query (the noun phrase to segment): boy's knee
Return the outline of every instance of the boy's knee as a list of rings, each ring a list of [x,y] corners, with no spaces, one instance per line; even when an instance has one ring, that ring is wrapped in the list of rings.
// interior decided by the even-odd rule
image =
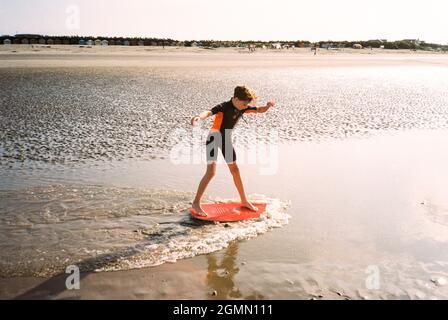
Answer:
[[[216,166],[211,166],[207,168],[206,174],[207,176],[212,177],[216,175]]]

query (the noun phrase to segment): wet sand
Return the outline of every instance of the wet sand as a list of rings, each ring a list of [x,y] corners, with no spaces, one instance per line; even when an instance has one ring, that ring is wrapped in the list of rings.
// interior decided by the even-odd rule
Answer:
[[[12,79],[10,93],[20,77],[26,80],[20,88],[25,95],[2,95],[2,101],[17,102],[23,122],[16,122],[17,111],[9,104],[3,125],[12,130],[4,149],[0,148],[10,169],[2,171],[1,190],[19,190],[23,187],[79,184],[87,187],[116,188],[157,188],[193,193],[204,170],[204,164],[175,164],[166,157],[153,157],[170,146],[160,136],[166,135],[163,128],[179,124],[198,108],[195,104],[208,105],[227,92],[227,88],[215,89],[225,82],[248,79],[234,69],[224,72],[225,67],[254,66],[248,76],[264,95],[275,98],[284,109],[267,114],[267,118],[248,119],[248,123],[261,128],[268,123],[278,128],[281,137],[278,154],[278,171],[273,175],[262,175],[259,168],[264,165],[241,162],[241,170],[249,195],[261,194],[288,202],[289,224],[249,239],[232,240],[225,249],[148,268],[110,272],[86,272],[82,274],[81,290],[65,290],[65,274],[48,277],[0,277],[0,297],[5,299],[24,298],[47,299],[401,299],[448,299],[447,211],[446,192],[448,149],[446,94],[443,90],[447,56],[396,53],[369,55],[349,53],[312,57],[310,53],[214,53],[190,52],[162,54],[158,52],[142,58],[131,52],[124,61],[123,53],[77,57],[76,53],[0,53],[0,64],[3,74]],[[151,95],[170,84],[177,87],[189,111],[172,121],[164,116],[165,112],[153,113],[144,108],[148,102],[136,93],[143,87]],[[51,77],[62,80],[62,90],[36,100],[48,111],[44,118],[34,118],[28,96],[34,94],[34,78],[51,85]],[[217,175],[206,193],[210,200],[235,198],[236,192],[226,166],[220,163]],[[124,87],[130,95],[107,97],[105,91],[114,90],[110,75],[115,75],[118,66],[149,67],[128,81],[135,84]],[[75,97],[82,90],[90,65],[100,69],[90,70],[96,78],[89,95],[93,105]],[[159,131],[159,137],[133,137],[133,133],[149,123]],[[48,152],[19,152],[40,144],[52,145]],[[113,103],[116,98],[131,102],[132,108],[117,109]],[[195,77],[195,69],[182,78],[178,76],[191,66],[202,66],[200,77]],[[299,76],[307,66],[315,69],[306,82]],[[92,132],[100,138],[86,146],[83,139]],[[155,90],[142,79],[154,73]],[[64,113],[67,97],[77,108]],[[50,133],[40,142],[39,125]],[[116,140],[99,144],[112,131]],[[201,96],[203,84],[210,88],[210,96]],[[265,66],[272,67],[272,75],[261,76]],[[155,95],[164,105],[171,100],[162,95]],[[106,124],[101,120],[108,111],[112,121]],[[247,143],[243,138],[239,144],[240,156]],[[73,81],[61,78],[62,72],[75,77]],[[153,147],[140,149],[143,138]],[[164,74],[152,67],[169,67]],[[214,83],[217,71],[224,77]],[[294,83],[289,83],[288,74],[295,77]],[[50,121],[56,115],[64,115],[57,121]],[[165,110],[155,103],[151,108]],[[179,217],[185,213],[173,209]],[[125,75],[133,72],[123,68]]]
[[[281,147],[279,173],[274,176],[258,176],[258,166],[249,164],[241,166],[248,190],[265,192],[273,196],[292,199],[289,213],[292,219],[286,227],[246,241],[235,241],[223,250],[155,267],[129,271],[84,273],[81,282],[81,290],[70,291],[64,290],[65,276],[45,278],[0,278],[0,296],[4,298],[115,299],[307,299],[448,299],[448,255],[445,249],[447,241],[447,193],[444,187],[448,174],[445,164],[448,159],[448,131],[431,131],[384,133],[368,139],[351,139],[321,143],[298,143]],[[94,176],[87,172],[82,178],[87,185],[89,177],[97,183],[126,186],[145,185],[157,175],[171,177],[158,186],[169,189],[181,185],[193,190],[203,170],[202,166],[174,165],[161,161],[150,165],[143,162],[130,163]],[[227,169],[221,165],[208,193],[212,197],[231,197],[235,195]],[[371,289],[367,285],[370,273],[377,268],[380,273],[380,287]],[[132,181],[121,178],[123,172],[141,179]]]

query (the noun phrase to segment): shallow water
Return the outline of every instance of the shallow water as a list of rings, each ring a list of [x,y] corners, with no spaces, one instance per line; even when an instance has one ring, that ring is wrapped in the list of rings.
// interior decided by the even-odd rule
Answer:
[[[220,249],[234,250],[235,240],[253,239],[242,244],[238,254],[250,263],[232,276],[243,296],[278,298],[328,297],[371,298],[442,298],[448,296],[447,287],[435,282],[448,277],[446,247],[447,207],[446,178],[448,111],[448,69],[432,67],[380,67],[376,68],[269,68],[232,69],[206,68],[199,71],[189,68],[140,69],[116,68],[1,69],[0,116],[0,276],[46,276],[60,273],[69,264],[77,264],[84,270],[123,270],[146,267],[212,252],[225,255]],[[173,135],[174,129],[183,129],[188,143],[193,139],[188,121],[191,115],[229,98],[235,83],[246,83],[256,88],[260,97],[277,100],[277,107],[264,114],[246,116],[238,125],[235,138],[245,186],[252,198],[268,201],[270,218],[233,224],[206,224],[192,220],[186,213],[204,169],[204,162],[175,164],[169,152],[179,136]],[[271,156],[278,162],[271,173],[262,172],[263,163],[246,163],[244,151],[253,144],[251,128],[256,128],[257,139],[267,140],[265,134],[273,128],[278,135],[279,149]],[[227,169],[223,164],[207,192],[207,201],[227,201],[237,196]],[[378,266],[384,279],[380,290],[367,290],[364,283],[368,266]],[[226,295],[220,291],[218,298],[235,298],[233,290]],[[205,133],[212,123],[209,119],[201,128]]]
[[[146,269],[139,272],[123,271],[115,275],[89,274],[80,296],[86,298],[211,298],[207,292],[218,290],[217,298],[379,299],[448,298],[448,286],[443,284],[448,277],[448,256],[445,248],[448,241],[446,208],[448,195],[445,186],[448,175],[445,164],[448,160],[447,130],[425,131],[417,130],[403,133],[382,133],[368,139],[347,139],[342,141],[308,142],[280,145],[278,171],[273,175],[260,175],[260,164],[241,163],[241,169],[247,191],[255,198],[254,191],[266,193],[271,197],[290,200],[285,212],[288,224],[279,229],[267,232],[265,221],[239,225],[199,225],[190,220],[184,209],[190,204],[192,193],[176,191],[181,186],[186,190],[194,190],[204,170],[204,165],[176,164],[163,160],[118,162],[109,168],[90,167],[61,174],[46,171],[33,178],[42,185],[24,190],[22,177],[16,172],[8,178],[17,188],[4,193],[6,199],[28,199],[30,191],[39,193],[42,199],[54,198],[54,202],[45,201],[36,208],[49,207],[53,219],[30,212],[40,231],[46,230],[60,241],[34,243],[32,238],[19,233],[17,239],[23,239],[23,250],[30,255],[11,255],[10,262],[31,261],[40,256],[49,259],[46,268],[17,268],[36,274],[54,274],[67,264],[54,259],[65,255],[62,250],[52,250],[45,254],[30,251],[32,247],[71,249],[73,257],[83,258],[79,264],[85,270],[125,270],[154,264],[157,260],[167,262],[192,254],[195,258],[176,262],[177,268],[162,268],[161,274]],[[219,165],[217,175],[207,190],[207,199],[219,201],[236,197],[236,192],[226,165]],[[86,207],[74,213],[73,235],[68,236],[57,227],[66,219],[59,208],[58,203],[70,208],[70,201],[75,194]],[[369,289],[365,283],[375,270],[379,271],[380,289]],[[31,223],[12,216],[20,222],[5,231],[27,229]],[[64,180],[73,183],[78,178],[81,189],[73,184],[56,185]],[[75,245],[65,240],[71,238],[80,242]],[[181,289],[179,282],[189,286],[189,290]],[[89,201],[89,194],[95,194],[96,201]],[[157,277],[167,282],[155,285]],[[163,254],[154,244],[167,249]],[[78,248],[88,248],[93,252],[83,252]],[[15,287],[12,281],[4,289]],[[204,250],[210,254],[196,256]],[[77,237],[82,231],[86,238]],[[94,252],[106,248],[108,252]],[[98,219],[87,219],[96,214]],[[83,219],[88,224],[83,230]],[[73,296],[68,292],[60,296]],[[102,234],[107,229],[111,235]],[[172,270],[169,277],[166,270]],[[231,241],[247,239],[251,241]]]
[[[196,69],[188,68],[143,68],[139,69],[121,68],[33,68],[27,69],[1,68],[0,73],[0,161],[5,164],[33,161],[72,164],[133,158],[150,159],[167,157],[167,150],[179,140],[173,134],[175,129],[191,130],[188,124],[191,116],[230,98],[237,83],[245,83],[256,89],[260,98],[259,105],[270,99],[277,101],[277,108],[262,116],[246,115],[247,124],[240,120],[238,138],[247,145],[246,131],[256,127],[262,136],[271,129],[277,130],[281,141],[314,141],[324,139],[368,135],[378,130],[396,130],[418,128],[448,128],[448,69],[442,67],[406,67],[348,68],[211,68]],[[211,119],[202,125],[205,130],[211,127]]]
[[[218,224],[198,221],[191,218],[188,212],[193,194],[189,193],[163,190],[77,185],[65,185],[34,187],[11,191],[0,191],[0,240],[1,246],[0,261],[0,276],[49,276],[62,272],[66,266],[76,264],[84,271],[124,270],[158,265],[167,262],[173,262],[179,259],[212,252],[226,247],[230,241],[247,239],[263,233],[273,228],[287,224],[288,216],[285,212],[285,205],[274,199],[258,198],[268,203],[266,214],[255,220],[233,223]]]

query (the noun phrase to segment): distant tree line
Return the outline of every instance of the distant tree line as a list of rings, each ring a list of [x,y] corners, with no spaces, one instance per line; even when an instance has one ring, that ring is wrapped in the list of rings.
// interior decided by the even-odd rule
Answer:
[[[189,47],[195,45],[205,47],[215,48],[222,47],[242,47],[246,48],[252,45],[258,48],[262,48],[263,46],[268,47],[272,46],[273,43],[280,43],[284,46],[295,47],[309,47],[313,44],[309,41],[300,40],[294,41],[226,41],[204,40],[190,40],[188,41],[184,41],[184,46]]]
[[[349,48],[352,48],[354,45],[359,44],[364,48],[373,48],[396,49],[423,50],[441,50],[448,51],[448,45],[444,45],[432,43],[428,43],[417,39],[410,39],[406,40],[393,41],[381,40],[355,41],[321,41],[317,43],[319,47]]]
[[[308,48],[312,47],[340,49],[343,48],[351,48],[356,45],[360,45],[364,48],[404,49],[415,50],[439,50],[448,51],[448,45],[443,45],[412,39],[396,41],[379,40],[357,41],[324,41],[312,42],[304,40],[290,41],[229,41],[207,40],[194,40],[182,41],[166,38],[116,37],[72,36],[53,36],[33,34],[17,34],[13,36],[4,35],[0,37],[0,44],[3,44],[5,39],[9,39],[12,44],[56,44],[75,45],[86,44],[90,39],[93,43],[97,40],[106,40],[108,45],[153,46],[181,46],[190,47],[195,46],[208,48],[231,47],[236,47],[247,48],[251,46],[256,48],[271,47],[275,44],[279,44],[284,48]]]

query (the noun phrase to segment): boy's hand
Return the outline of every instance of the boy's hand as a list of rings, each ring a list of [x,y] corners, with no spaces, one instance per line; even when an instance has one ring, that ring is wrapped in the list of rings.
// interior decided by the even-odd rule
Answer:
[[[275,102],[273,101],[268,101],[266,104],[266,106],[261,106],[257,108],[257,112],[262,113],[267,112],[271,107],[275,106]]]
[[[196,126],[199,122],[201,119],[199,116],[194,116],[191,120],[191,125]]]

